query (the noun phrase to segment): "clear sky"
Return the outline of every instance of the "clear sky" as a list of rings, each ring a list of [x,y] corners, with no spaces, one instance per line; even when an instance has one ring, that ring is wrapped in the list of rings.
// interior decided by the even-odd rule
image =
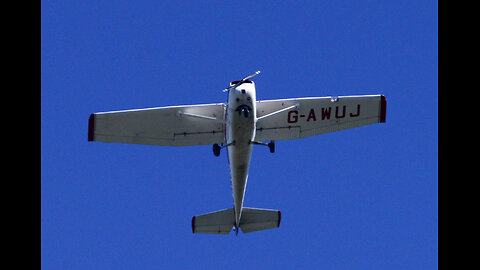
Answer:
[[[41,1],[41,269],[408,269],[436,269],[438,259],[438,1],[100,1]],[[216,158],[210,146],[168,147],[87,142],[88,116],[94,112],[176,105],[224,102],[227,94],[221,92],[230,81],[241,79],[257,70],[263,71],[255,79],[258,100],[267,99],[340,95],[382,94],[388,99],[386,124],[378,124],[297,140],[277,141],[275,155],[260,145],[254,148],[244,206],[282,210],[281,228],[240,235],[198,235],[191,232],[192,216],[233,206],[226,152]]]

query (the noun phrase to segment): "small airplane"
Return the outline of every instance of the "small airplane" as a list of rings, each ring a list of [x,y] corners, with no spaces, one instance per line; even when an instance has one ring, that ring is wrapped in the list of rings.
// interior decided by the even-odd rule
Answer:
[[[169,146],[213,145],[213,154],[218,157],[222,149],[226,148],[230,170],[233,200],[233,207],[192,217],[192,233],[228,234],[234,229],[236,236],[240,228],[245,233],[280,227],[281,212],[277,210],[244,207],[243,203],[253,145],[268,146],[270,153],[275,153],[275,141],[302,138],[377,123],[386,123],[386,99],[384,95],[368,95],[296,98],[269,100],[256,100],[256,91],[254,82],[249,80],[261,72],[258,71],[242,79],[230,82],[230,86],[222,91],[228,92],[227,103],[221,103],[162,107],[93,113],[89,116],[88,141]]]

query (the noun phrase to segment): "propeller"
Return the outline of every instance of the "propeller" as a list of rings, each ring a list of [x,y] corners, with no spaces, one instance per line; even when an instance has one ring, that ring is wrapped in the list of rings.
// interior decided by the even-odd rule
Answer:
[[[240,85],[246,81],[252,78],[260,73],[260,71],[256,71],[256,72],[246,77],[239,81],[235,84],[223,90],[222,92],[226,92],[233,88],[234,88]]]

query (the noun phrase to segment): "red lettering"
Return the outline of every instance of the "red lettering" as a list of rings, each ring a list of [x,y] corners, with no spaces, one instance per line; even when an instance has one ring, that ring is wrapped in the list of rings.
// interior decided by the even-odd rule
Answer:
[[[346,107],[344,104],[343,108],[343,112],[341,116],[338,114],[338,106],[336,106],[336,110],[335,117],[338,118],[343,118],[345,117]]]
[[[290,123],[294,123],[298,122],[298,112],[297,110],[293,110],[288,112],[288,117],[287,122]]]
[[[322,120],[326,119],[328,120],[330,119],[331,111],[331,107],[327,107],[329,108],[322,108]]]
[[[360,104],[357,104],[357,110],[356,114],[350,113],[350,117],[358,117],[360,114]]]
[[[316,118],[315,113],[313,107],[310,111],[309,115],[308,116],[307,121],[311,121],[310,120],[312,117],[313,121],[316,121]]]

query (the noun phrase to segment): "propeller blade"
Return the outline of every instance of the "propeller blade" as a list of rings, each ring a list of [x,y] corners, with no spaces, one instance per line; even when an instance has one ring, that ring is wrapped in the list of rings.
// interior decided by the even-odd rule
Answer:
[[[242,84],[243,83],[247,80],[248,80],[261,73],[260,71],[256,71],[256,72],[244,78],[235,84],[223,90],[222,92],[226,92],[233,88],[234,88]]]

